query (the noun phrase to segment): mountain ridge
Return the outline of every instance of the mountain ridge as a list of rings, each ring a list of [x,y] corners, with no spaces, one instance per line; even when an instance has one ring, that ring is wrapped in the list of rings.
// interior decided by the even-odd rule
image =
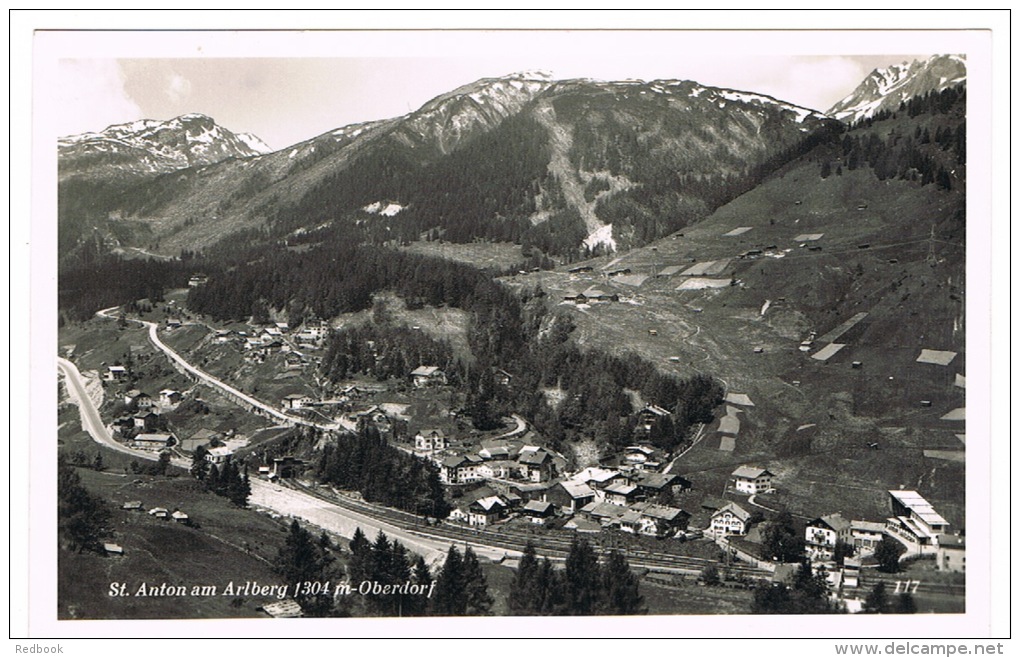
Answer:
[[[61,178],[114,176],[117,181],[116,194],[100,195],[89,209],[101,223],[103,212],[134,224],[150,245],[154,237],[172,249],[210,245],[239,230],[269,230],[278,236],[354,217],[360,209],[377,201],[392,200],[407,210],[376,223],[398,240],[412,240],[425,231],[437,231],[454,240],[496,239],[518,241],[523,237],[544,250],[615,248],[645,243],[704,215],[717,201],[749,184],[759,167],[773,167],[799,144],[835,130],[836,122],[820,113],[758,93],[719,88],[683,80],[624,81],[554,80],[547,74],[526,72],[476,81],[435,97],[405,116],[344,126],[270,154],[254,153],[240,136],[231,134],[236,150],[202,158],[203,148],[172,156],[163,152],[173,143],[191,143],[156,122],[142,121],[62,140]],[[101,152],[119,146],[123,153],[106,153],[99,166],[76,171],[84,144]],[[155,137],[158,148],[148,149],[123,138],[130,131]],[[193,133],[207,136],[215,122],[198,114],[184,117],[206,127]],[[480,169],[493,170],[483,193],[472,179]],[[482,137],[489,138],[490,154],[466,148]],[[121,181],[126,173],[141,181],[127,191]],[[555,233],[570,232],[570,244]],[[437,206],[436,191],[448,198]],[[443,169],[445,178],[428,172]]]
[[[92,175],[97,176],[130,174],[142,176],[158,174],[185,168],[213,164],[228,158],[248,158],[270,153],[272,149],[252,133],[235,133],[217,124],[214,119],[200,113],[188,113],[166,121],[145,119],[111,125],[99,132],[90,132],[58,138],[58,151],[62,178],[66,175]]]
[[[966,64],[964,58],[958,55],[934,55],[925,60],[917,60],[874,70],[847,96],[832,106],[825,114],[839,120],[853,123],[869,118],[882,111],[896,111],[900,104],[932,91],[936,92],[966,81]]]

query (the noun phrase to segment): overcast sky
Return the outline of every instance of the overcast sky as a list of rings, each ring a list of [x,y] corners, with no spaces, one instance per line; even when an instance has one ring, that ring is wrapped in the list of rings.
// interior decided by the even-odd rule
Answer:
[[[557,79],[582,77],[602,80],[645,79],[680,79],[764,94],[822,112],[850,93],[873,69],[929,56],[924,50],[889,50],[890,54],[824,54],[824,39],[810,48],[823,54],[784,53],[779,46],[807,39],[801,32],[788,39],[765,42],[755,51],[754,33],[614,32],[570,33],[344,33],[342,41],[323,41],[322,34],[301,35],[301,42],[269,44],[244,40],[241,46],[217,34],[201,35],[193,44],[180,34],[171,48],[161,46],[161,33],[144,33],[120,49],[103,48],[110,41],[125,40],[123,32],[97,42],[93,32],[83,34],[91,40],[57,58],[52,122],[57,135],[75,134],[141,118],[166,120],[190,112],[207,114],[232,131],[254,133],[276,150],[354,122],[396,117],[416,109],[435,96],[484,77],[497,77],[524,70],[545,70]],[[877,43],[859,50],[873,53]]]

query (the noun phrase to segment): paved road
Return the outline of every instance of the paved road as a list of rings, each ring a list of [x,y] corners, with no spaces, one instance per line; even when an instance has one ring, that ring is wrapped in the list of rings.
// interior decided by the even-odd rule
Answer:
[[[428,563],[441,562],[451,544],[459,544],[462,551],[465,543],[447,539],[433,539],[419,536],[380,520],[366,516],[319,499],[300,491],[259,480],[253,480],[249,503],[254,506],[269,509],[285,515],[299,518],[329,532],[348,538],[352,537],[356,528],[360,527],[371,542],[380,530],[390,538],[401,542],[410,550],[423,556]],[[472,549],[479,555],[498,560],[511,551],[472,544]]]
[[[494,438],[496,439],[500,439],[513,437],[523,433],[527,430],[527,424],[526,419],[515,413],[510,415],[516,424],[515,428]]]
[[[128,318],[129,321],[135,322],[147,327],[149,339],[152,344],[174,362],[200,380],[255,408],[259,409],[274,418],[290,425],[305,425],[328,431],[343,429],[353,431],[357,428],[354,423],[343,418],[332,424],[318,423],[304,419],[293,417],[283,413],[277,409],[245,393],[216,378],[191,364],[178,353],[161,341],[158,335],[158,327],[156,323]],[[120,307],[114,307],[99,311],[97,315],[110,319],[116,319],[113,313]]]
[[[71,361],[58,357],[57,362],[58,368],[65,378],[71,397],[76,399],[81,415],[83,427],[86,431],[96,442],[116,451],[133,456],[151,460],[158,459],[150,453],[134,450],[114,440],[104,424],[98,411],[87,394],[81,373]]]
[[[285,488],[257,479],[252,479],[250,504],[284,515],[297,518],[332,533],[350,538],[359,525],[370,540],[381,530],[391,537],[397,539],[411,550],[422,555],[430,562],[442,557],[453,541],[431,540],[414,535],[388,524],[325,502],[305,493]],[[140,459],[158,461],[158,453],[134,450],[114,440],[105,426],[99,413],[87,395],[82,377],[76,366],[66,359],[58,358],[58,368],[65,378],[71,395],[77,400],[84,428],[96,442],[118,452]],[[475,546],[476,553],[498,560],[507,551]],[[190,468],[190,460],[175,457],[172,462],[175,466],[186,469]]]

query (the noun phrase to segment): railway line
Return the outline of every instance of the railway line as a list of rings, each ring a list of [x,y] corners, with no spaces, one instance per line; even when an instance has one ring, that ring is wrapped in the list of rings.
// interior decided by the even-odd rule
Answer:
[[[448,540],[452,543],[476,546],[506,551],[508,557],[522,552],[530,541],[539,556],[557,560],[566,559],[573,541],[573,537],[540,536],[505,528],[496,530],[460,527],[441,522],[430,523],[416,515],[371,504],[332,491],[328,494],[318,488],[290,479],[285,484],[321,500],[382,521],[429,539]],[[746,565],[734,564],[725,565],[719,560],[626,548],[625,552],[632,567],[643,568],[661,572],[696,575],[709,566],[727,570],[733,575],[753,579],[771,577],[771,572]],[[606,554],[611,548],[598,545],[593,545],[597,553]]]

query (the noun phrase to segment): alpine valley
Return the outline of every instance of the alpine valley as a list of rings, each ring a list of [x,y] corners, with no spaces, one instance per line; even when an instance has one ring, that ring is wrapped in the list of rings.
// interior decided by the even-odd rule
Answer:
[[[962,550],[965,525],[966,75],[963,57],[940,55],[874,72],[824,113],[757,93],[676,80],[555,80],[540,71],[479,80],[444,94],[405,116],[349,125],[274,152],[255,136],[234,133],[202,115],[127,123],[59,140],[59,348],[88,381],[61,404],[60,442],[85,488],[118,505],[135,496],[154,508],[179,500],[200,523],[179,527],[117,510],[111,525],[134,572],[109,575],[78,553],[61,558],[61,616],[95,605],[100,617],[166,615],[166,603],[93,601],[70,574],[122,582],[170,582],[180,576],[141,554],[180,540],[198,583],[218,584],[210,557],[242,556],[228,578],[307,587],[295,608],[307,615],[735,613],[963,611],[964,577],[946,562],[947,550]],[[449,596],[453,567],[470,573],[470,604],[325,600],[309,583],[373,578],[367,554],[406,565],[406,580]],[[92,467],[95,442],[76,419],[82,397],[92,398],[110,434],[99,463],[139,474],[136,487]],[[255,601],[207,599],[186,604],[182,616],[248,616]],[[364,534],[334,550],[366,517],[400,530],[402,544]],[[892,596],[888,570],[927,583],[906,598]],[[808,564],[808,578],[782,578],[783,563]],[[573,599],[581,581],[608,587]],[[94,549],[103,533],[73,543]],[[454,560],[450,542],[472,547]],[[511,573],[500,555],[522,557]],[[566,560],[564,571],[536,559]],[[281,532],[280,517],[300,519]]]

